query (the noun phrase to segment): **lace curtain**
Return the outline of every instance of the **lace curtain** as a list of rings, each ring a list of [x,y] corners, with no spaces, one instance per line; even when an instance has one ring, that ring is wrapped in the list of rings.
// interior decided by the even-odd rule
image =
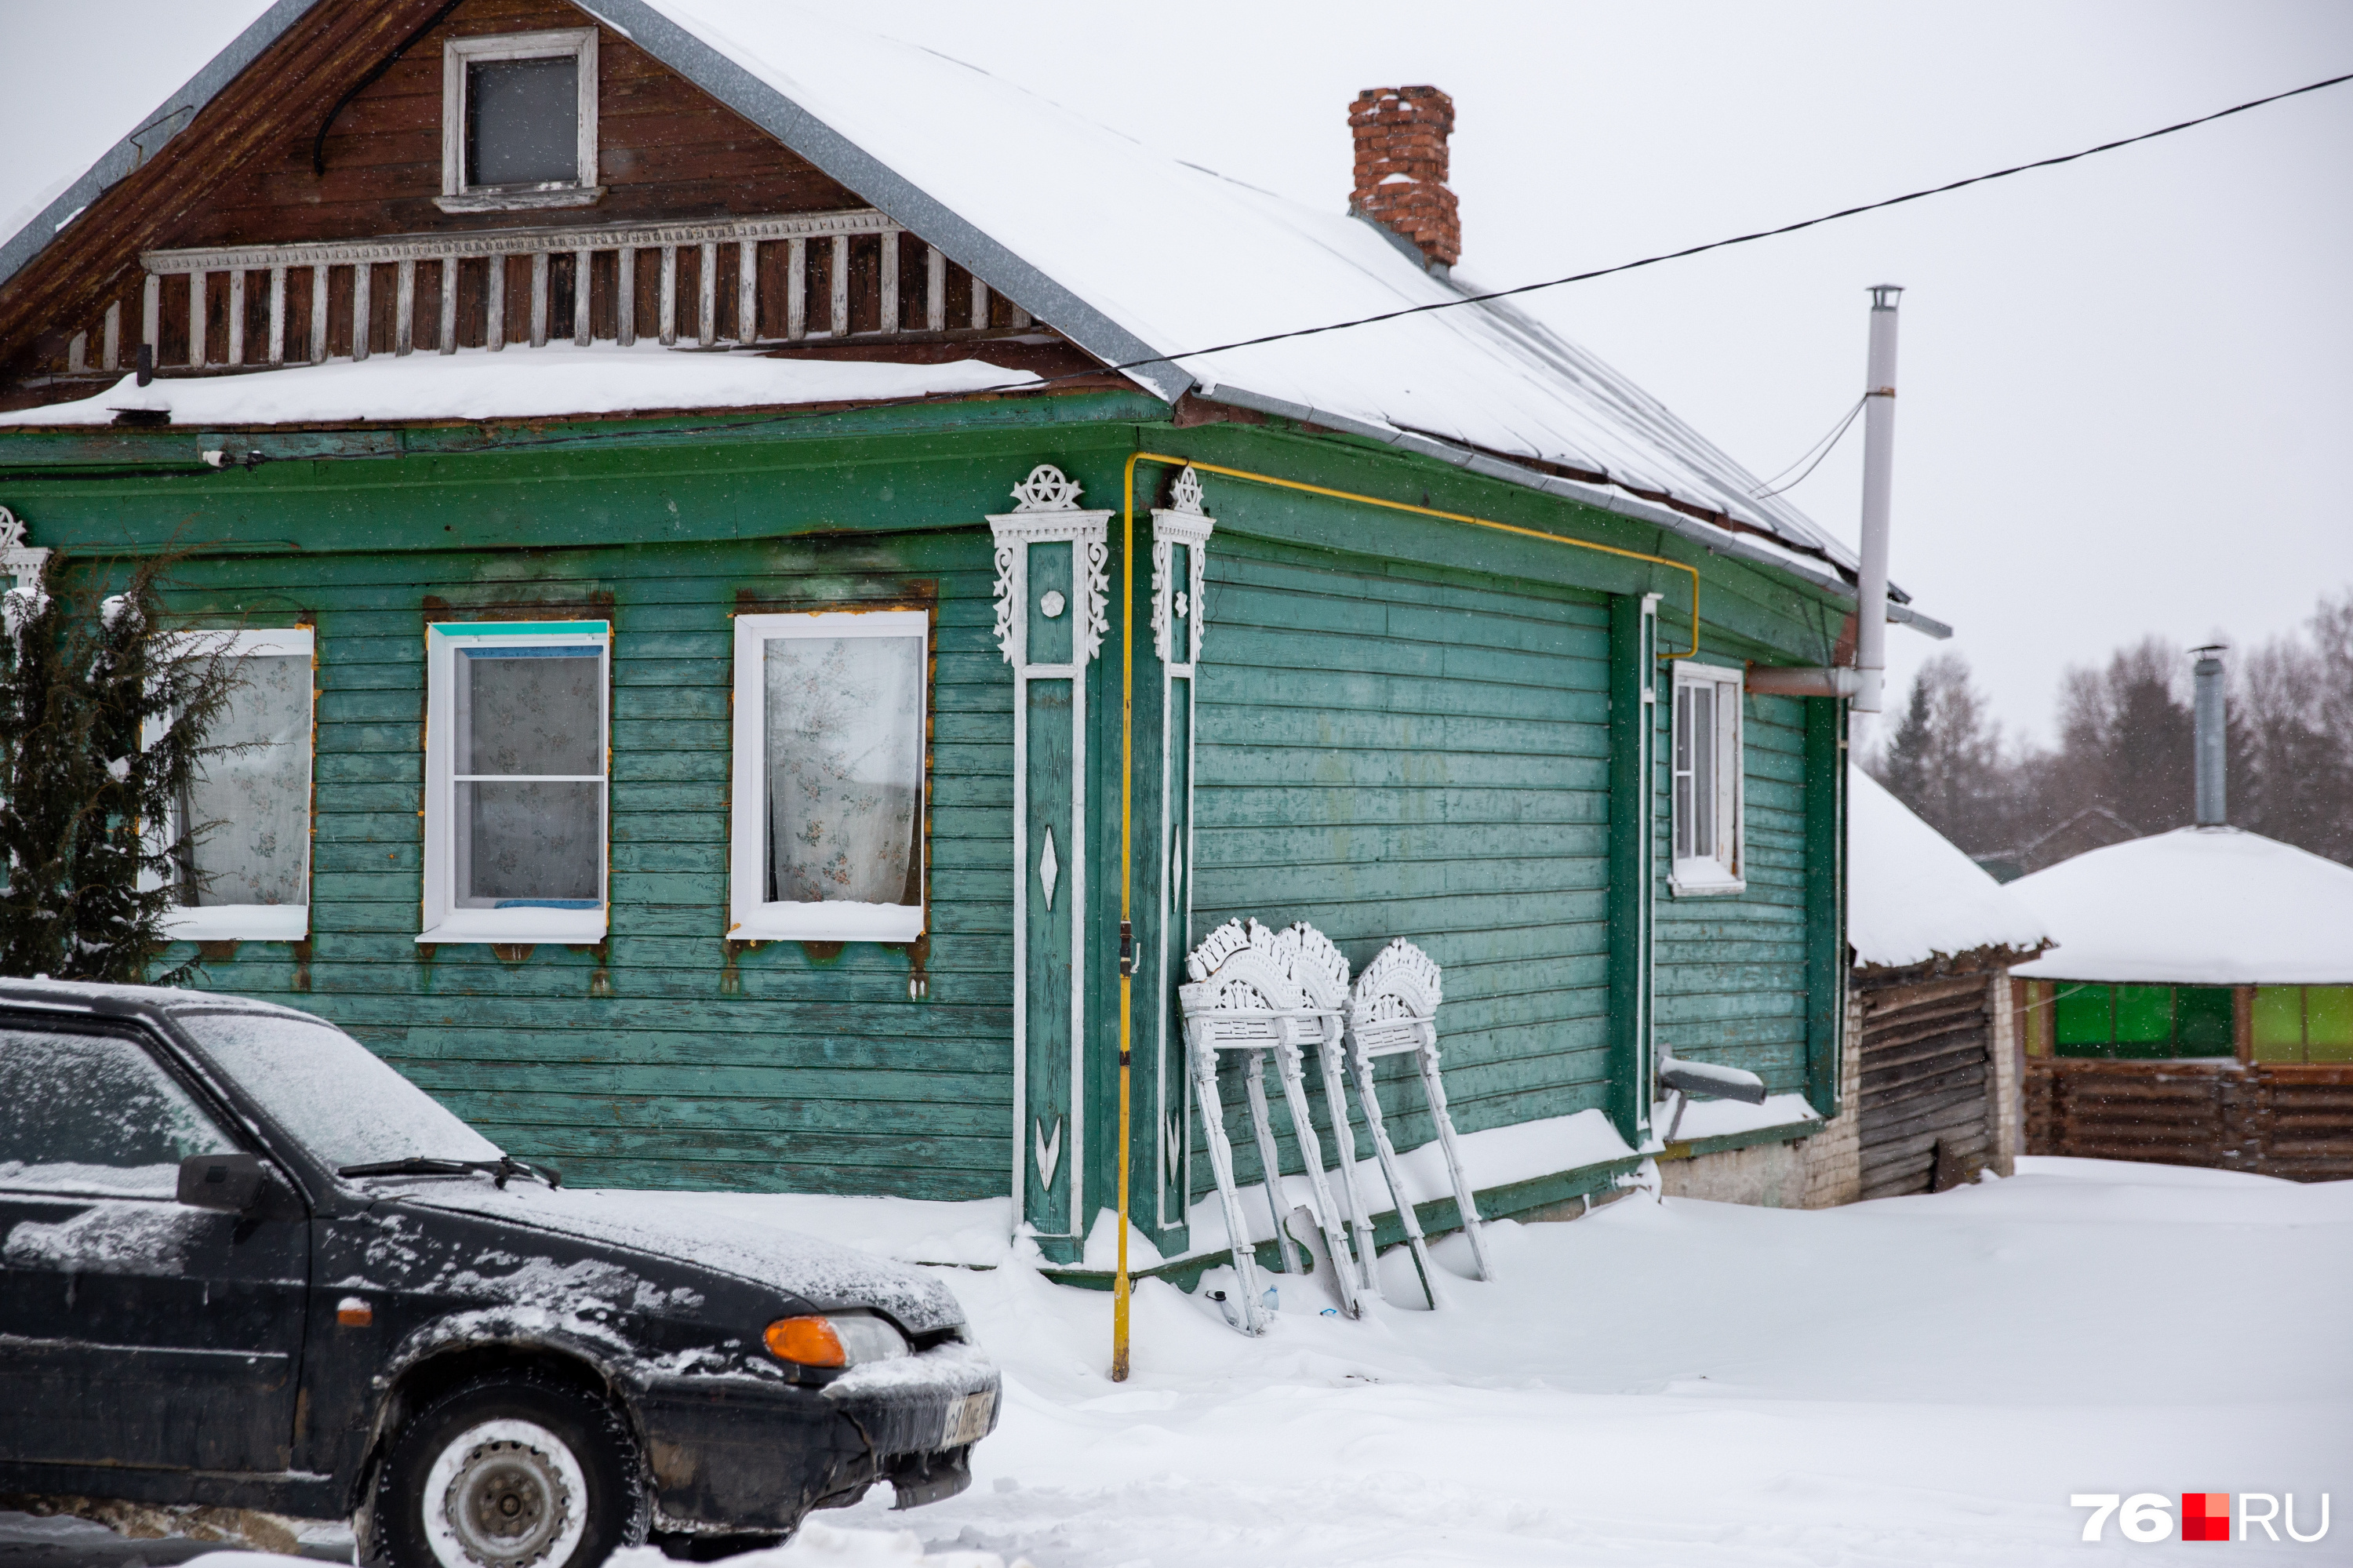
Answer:
[[[195,906],[300,905],[307,899],[312,661],[306,655],[254,654],[237,660],[239,684],[206,739],[209,745],[241,747],[206,758],[182,802],[183,821],[199,830],[191,853],[195,885],[183,903]]]
[[[596,647],[543,646],[518,649],[461,649],[457,657],[455,731],[459,904],[466,907],[595,907],[601,898],[604,738],[601,659]]]
[[[923,766],[924,639],[913,637],[779,638],[766,641],[765,667],[768,844],[768,902],[849,901],[895,905],[912,902],[907,885],[915,838]]]

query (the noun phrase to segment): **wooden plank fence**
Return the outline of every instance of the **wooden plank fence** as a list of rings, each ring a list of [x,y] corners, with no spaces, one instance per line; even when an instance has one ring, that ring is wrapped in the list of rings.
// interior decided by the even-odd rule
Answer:
[[[2024,1081],[2026,1144],[2028,1153],[2149,1161],[2246,1171],[2303,1181],[2353,1179],[2353,1066],[2245,1065],[2232,1060],[2143,1062],[2030,1058]]]

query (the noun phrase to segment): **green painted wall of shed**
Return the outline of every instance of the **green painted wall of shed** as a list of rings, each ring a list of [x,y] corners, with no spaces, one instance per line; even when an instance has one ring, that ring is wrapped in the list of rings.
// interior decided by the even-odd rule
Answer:
[[[37,542],[79,548],[192,546],[181,603],[212,620],[315,619],[322,649],[314,937],[307,951],[248,943],[206,983],[291,1001],[343,1022],[520,1153],[555,1159],[578,1181],[988,1195],[1006,1192],[1010,1090],[1010,677],[992,644],[987,514],[1034,461],[1055,461],[1087,486],[1087,503],[1117,505],[1120,460],[1137,444],[1567,532],[1701,565],[1711,652],[1809,660],[1835,618],[1820,599],[1646,526],[1366,444],[1267,426],[1139,427],[1140,397],[1093,395],[835,416],[796,422],[640,421],[579,427],[211,436],[174,431],[0,435],[0,471]],[[1451,971],[1447,1035],[1457,1119],[1468,1128],[1598,1105],[1609,1072],[1605,1045],[1608,596],[1663,594],[1662,643],[1682,641],[1683,575],[1583,551],[1210,478],[1209,627],[1204,663],[1199,932],[1228,912],[1317,918],[1361,963],[1388,935],[1423,937]],[[837,956],[788,943],[731,950],[723,931],[728,613],[743,592],[765,603],[895,599],[928,586],[941,603],[931,819],[934,933],[925,951],[853,943]],[[616,622],[613,935],[600,953],[543,948],[510,965],[479,947],[417,950],[421,633],[428,594],[458,609],[591,603]],[[1090,677],[1089,1208],[1110,1196],[1115,1021],[1118,614]],[[185,461],[191,446],[383,451],[385,461],[273,461],[250,473],[142,474],[116,465]],[[1138,824],[1153,823],[1157,672],[1148,638],[1148,557],[1137,569]],[[1778,950],[1754,1023],[1803,1012],[1787,953]],[[1159,908],[1159,845],[1138,836],[1138,912]],[[1318,791],[1364,807],[1362,823],[1295,814]],[[1769,906],[1722,939],[1788,944]],[[1393,1095],[1401,1144],[1427,1137],[1409,1087]],[[1154,1124],[1140,1098],[1134,1158],[1149,1171]],[[1140,976],[1137,1042],[1166,983]],[[31,471],[57,461],[90,477],[43,482]],[[921,962],[929,1000],[908,1001],[908,970]],[[1486,917],[1498,906],[1538,913],[1516,925]],[[1556,853],[1526,855],[1523,822]]]

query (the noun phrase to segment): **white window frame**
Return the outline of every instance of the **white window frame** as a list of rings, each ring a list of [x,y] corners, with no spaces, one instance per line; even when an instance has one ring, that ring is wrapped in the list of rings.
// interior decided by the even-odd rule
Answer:
[[[604,940],[609,926],[611,730],[611,623],[597,621],[437,622],[427,624],[427,715],[425,750],[424,866],[420,944],[456,943],[534,944],[541,942],[591,944]],[[600,648],[599,719],[605,740],[597,907],[592,910],[462,908],[456,902],[455,653],[468,647],[591,645]]]
[[[1676,896],[1736,895],[1746,889],[1744,670],[1690,660],[1672,661],[1672,697],[1688,688],[1714,687],[1715,733],[1712,736],[1714,853],[1711,856],[1671,858],[1670,888]],[[1681,701],[1671,701],[1668,753],[1671,857],[1682,842],[1682,822],[1677,805],[1677,727],[1683,708]]]
[[[928,913],[927,839],[931,715],[930,611],[919,609],[737,614],[734,620],[734,672],[728,938],[737,940],[778,939],[907,942],[923,936]],[[924,728],[917,800],[916,871],[919,902],[913,905],[765,901],[767,829],[765,643],[785,638],[905,637],[912,634],[923,641],[920,703]]]
[[[597,169],[597,29],[591,27],[448,39],[444,50],[442,126],[442,191],[436,203],[444,212],[485,211],[575,207],[594,204],[604,193]],[[522,186],[473,185],[468,183],[465,158],[468,65],[478,62],[569,57],[578,59],[577,180]]]
[[[310,734],[304,756],[303,791],[306,821],[313,825],[302,842],[302,902],[290,905],[221,905],[174,907],[164,916],[162,930],[169,939],[193,941],[248,940],[299,941],[308,938],[315,821],[311,808],[315,769],[317,711],[315,633],[311,627],[269,630],[195,631],[174,634],[166,644],[170,657],[300,656],[312,661]],[[153,747],[164,734],[164,724],[160,718],[147,720],[142,727],[142,747]],[[166,828],[166,842],[181,830],[175,813]]]

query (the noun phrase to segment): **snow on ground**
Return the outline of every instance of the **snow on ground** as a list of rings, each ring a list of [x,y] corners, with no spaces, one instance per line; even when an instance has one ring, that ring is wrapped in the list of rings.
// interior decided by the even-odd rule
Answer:
[[[1494,1226],[1495,1283],[1459,1282],[1441,1313],[1384,1308],[1361,1323],[1322,1317],[1317,1282],[1280,1279],[1282,1311],[1264,1340],[1240,1337],[1207,1301],[1147,1280],[1135,1297],[1134,1377],[1108,1382],[1109,1297],[1050,1284],[1027,1266],[941,1270],[1007,1373],[1002,1425],[976,1452],[976,1486],[958,1499],[900,1515],[876,1498],[740,1568],[874,1568],[913,1563],[911,1531],[936,1568],[988,1568],[988,1554],[1050,1568],[1370,1564],[2012,1565],[2084,1562],[2074,1492],[2294,1491],[2307,1532],[2321,1491],[2345,1505],[2353,1441],[2353,1344],[2342,1329],[2353,1288],[2353,1183],[2300,1185],[2243,1174],[2070,1160],[2024,1159],[2011,1181],[1811,1213],[1631,1195],[1576,1223]],[[2295,1562],[2345,1561],[2340,1518],[2323,1545],[2255,1544]],[[1383,1260],[1393,1298],[1416,1300],[1401,1255]],[[1437,1247],[1443,1265],[1467,1277],[1467,1245],[1457,1236]]]

